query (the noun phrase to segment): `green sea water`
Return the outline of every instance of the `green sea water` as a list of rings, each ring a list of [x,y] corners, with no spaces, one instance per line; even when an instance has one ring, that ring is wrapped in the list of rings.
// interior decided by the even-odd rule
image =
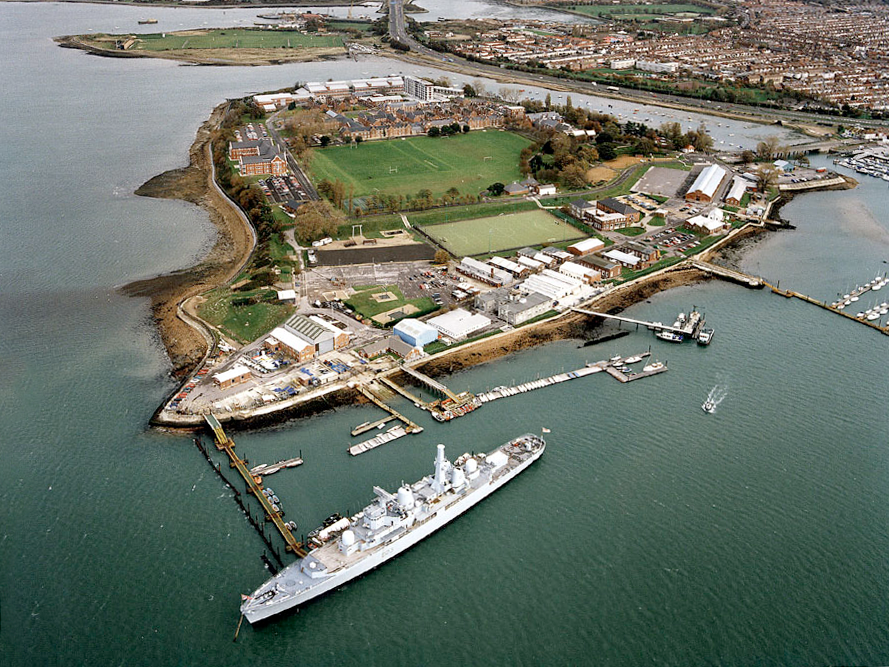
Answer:
[[[532,468],[477,507],[397,559],[300,610],[253,629],[245,623],[235,644],[239,599],[269,576],[260,559],[264,545],[189,438],[146,430],[147,419],[173,385],[144,300],[122,298],[115,287],[133,279],[189,265],[213,239],[204,214],[185,204],[136,198],[130,194],[144,179],[182,163],[195,129],[219,100],[303,80],[352,77],[354,62],[265,68],[196,68],[155,61],[98,59],[54,46],[51,35],[135,26],[143,7],[0,4],[0,55],[4,68],[0,217],[0,455],[0,663],[7,665],[464,665],[781,665],[889,663],[889,476],[887,338],[802,302],[719,282],[668,291],[628,310],[629,316],[665,321],[697,305],[717,331],[709,348],[664,344],[643,331],[590,348],[565,340],[443,378],[453,389],[479,391],[579,367],[588,361],[646,351],[669,364],[670,372],[624,386],[600,374],[490,404],[464,418],[441,426],[405,402],[395,404],[427,429],[356,458],[347,455],[350,428],[379,414],[370,407],[351,407],[259,432],[236,434],[239,451],[258,464],[302,453],[306,464],[268,478],[291,518],[307,531],[333,511],[355,511],[371,500],[373,484],[391,489],[430,472],[436,443],[445,442],[449,455],[488,450],[522,432],[551,428],[546,454]],[[882,181],[868,179],[853,191],[802,196],[783,210],[799,229],[768,236],[743,252],[740,267],[825,300],[889,268],[889,192]],[[252,11],[153,10],[151,14],[188,25],[250,19]],[[717,384],[726,394],[713,416],[702,413],[700,403]],[[396,66],[371,60],[356,67],[385,74]]]

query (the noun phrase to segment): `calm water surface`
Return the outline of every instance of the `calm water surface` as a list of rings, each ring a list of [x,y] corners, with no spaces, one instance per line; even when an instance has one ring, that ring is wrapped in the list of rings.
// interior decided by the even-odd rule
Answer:
[[[669,346],[642,332],[589,349],[564,341],[447,377],[452,388],[477,390],[582,366],[607,356],[652,350],[672,371],[626,387],[599,375],[494,403],[459,421],[440,427],[409,405],[399,405],[428,430],[355,459],[346,455],[349,428],[376,415],[369,407],[353,407],[238,438],[238,448],[257,463],[302,452],[307,464],[270,479],[292,519],[308,529],[333,511],[356,510],[369,500],[373,483],[390,488],[429,472],[436,442],[445,442],[450,455],[489,449],[517,433],[552,428],[546,457],[509,486],[396,561],[291,615],[256,629],[245,626],[233,644],[239,595],[265,580],[260,540],[189,439],[145,430],[146,420],[172,386],[144,301],[121,298],[114,287],[130,280],[189,265],[213,242],[205,214],[186,204],[135,198],[131,191],[148,177],[183,163],[195,129],[219,100],[303,80],[392,71],[400,65],[380,60],[257,68],[184,67],[159,61],[99,59],[54,46],[50,36],[88,30],[134,29],[143,7],[1,4],[0,57],[4,72],[1,177],[7,188],[0,202],[0,344],[4,381],[0,386],[0,663],[11,665],[469,664],[736,665],[884,664],[889,661],[889,566],[889,471],[885,337],[806,304],[721,283],[669,291],[629,310],[632,316],[664,320],[696,304],[718,331],[710,348]],[[857,191],[802,196],[784,211],[800,228],[757,243],[744,257],[743,267],[824,299],[885,269],[889,255],[888,190],[870,178]],[[186,25],[221,24],[218,10],[152,10],[160,19],[173,12]],[[698,405],[717,383],[727,392],[715,415],[704,415]]]

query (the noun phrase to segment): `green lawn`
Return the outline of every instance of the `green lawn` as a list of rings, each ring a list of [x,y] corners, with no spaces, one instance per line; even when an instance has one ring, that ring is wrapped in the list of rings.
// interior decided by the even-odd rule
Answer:
[[[428,189],[437,197],[443,195],[450,187],[455,187],[463,194],[476,194],[495,182],[509,183],[522,178],[518,168],[518,154],[530,142],[517,134],[488,129],[450,137],[429,138],[425,137],[369,142],[364,142],[356,147],[338,146],[315,151],[310,168],[311,175],[316,182],[325,178],[332,181],[338,179],[346,184],[347,192],[353,184],[355,197],[377,194],[415,194],[423,189]]]
[[[619,233],[623,235],[632,237],[641,235],[646,231],[644,227],[628,227],[626,228],[615,230]]]
[[[344,302],[359,314],[369,319],[378,314],[392,310],[408,304],[414,305],[419,310],[410,317],[417,317],[438,309],[430,297],[422,297],[410,300],[406,299],[401,291],[396,285],[376,286],[363,285],[354,287],[359,292]],[[383,292],[391,292],[397,299],[379,302],[373,296]]]
[[[248,29],[221,29],[215,30],[176,32],[140,35],[133,50],[154,51],[181,50],[185,49],[236,48],[264,49],[279,48],[343,47],[343,38],[338,35],[306,35],[289,31],[254,30]]]
[[[234,305],[234,302],[267,292],[269,290],[256,290],[249,292],[232,293],[228,288],[220,288],[206,294],[207,301],[200,306],[198,312],[201,317],[233,338],[243,343],[251,342],[285,321],[295,310],[295,306],[276,302],[262,302],[250,305]]]
[[[440,224],[425,227],[424,231],[455,255],[460,256],[494,253],[509,249],[560,242],[585,237],[576,228],[540,209],[532,211]]]

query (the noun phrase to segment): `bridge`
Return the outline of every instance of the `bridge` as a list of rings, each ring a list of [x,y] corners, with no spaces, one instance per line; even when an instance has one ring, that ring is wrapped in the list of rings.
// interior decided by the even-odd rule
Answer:
[[[642,325],[654,331],[666,331],[688,336],[689,331],[686,329],[679,328],[663,324],[659,322],[651,322],[605,313],[578,308],[574,307],[572,311],[591,316],[607,318],[638,325]]]

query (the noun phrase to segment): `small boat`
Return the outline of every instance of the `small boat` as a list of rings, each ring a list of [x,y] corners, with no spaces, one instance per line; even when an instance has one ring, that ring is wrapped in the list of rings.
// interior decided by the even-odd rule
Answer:
[[[712,341],[713,336],[715,332],[713,328],[703,328],[699,334],[697,340],[698,344],[703,345],[709,345]]]
[[[710,414],[714,413],[716,406],[714,402],[708,399],[701,406],[704,412]]]
[[[158,20],[153,18],[146,18],[148,19],[143,19],[136,21],[140,25],[149,25],[158,23]]]
[[[668,331],[661,331],[656,334],[656,337],[669,342],[680,343],[684,341],[684,337],[683,335]]]

